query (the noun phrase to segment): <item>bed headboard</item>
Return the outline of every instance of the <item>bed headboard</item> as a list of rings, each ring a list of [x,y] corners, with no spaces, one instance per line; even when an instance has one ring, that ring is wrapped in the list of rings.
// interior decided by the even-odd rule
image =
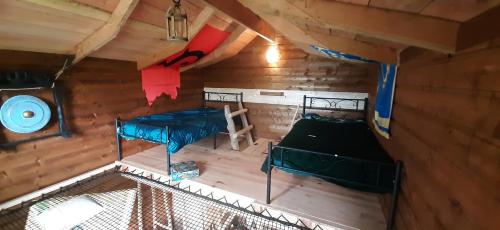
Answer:
[[[365,119],[367,118],[368,98],[358,99],[360,98],[337,98],[315,97],[308,97],[304,94],[303,101],[303,111],[302,115],[305,117],[306,109],[323,110],[334,111],[355,112],[362,113]]]
[[[212,92],[208,92],[204,91],[202,92],[203,96],[203,106],[206,106],[206,102],[215,102],[234,103],[243,102],[243,93],[232,93]]]

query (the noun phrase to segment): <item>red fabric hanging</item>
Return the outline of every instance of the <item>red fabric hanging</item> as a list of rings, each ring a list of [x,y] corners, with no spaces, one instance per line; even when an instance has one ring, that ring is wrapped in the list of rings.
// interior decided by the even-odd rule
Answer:
[[[169,95],[173,99],[177,99],[177,91],[180,87],[180,68],[194,63],[210,53],[214,50],[228,37],[230,33],[219,30],[206,24],[190,42],[185,49],[171,56],[166,58],[160,63],[146,68],[141,71],[142,79],[142,87],[145,92],[148,103],[151,106],[157,97],[161,96],[162,94]]]
[[[180,79],[179,68],[166,68],[160,65],[155,65],[142,70],[142,87],[145,92],[148,103],[151,106],[157,97],[161,96],[163,94],[170,95],[172,99],[176,99],[177,95],[177,89],[180,88]]]

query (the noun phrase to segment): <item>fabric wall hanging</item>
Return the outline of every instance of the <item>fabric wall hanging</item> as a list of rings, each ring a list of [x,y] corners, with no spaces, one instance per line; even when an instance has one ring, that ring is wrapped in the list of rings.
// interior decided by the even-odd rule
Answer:
[[[329,56],[330,58],[334,58],[346,61],[360,63],[378,63],[378,62],[363,58],[358,56],[345,53],[328,49],[319,47],[314,45],[311,45],[312,48],[316,50],[325,55]]]
[[[180,68],[194,63],[210,53],[218,47],[231,33],[222,31],[208,25],[205,25],[195,37],[190,42],[185,49],[171,56],[166,58],[160,63],[141,70],[142,80],[142,87],[145,92],[148,103],[151,106],[157,97],[161,96],[163,94],[168,95],[173,99],[177,99],[177,91],[180,87]]]
[[[395,86],[397,71],[397,64],[386,64],[353,55],[311,45],[312,48],[332,58],[353,62],[362,63],[379,63],[379,69],[377,91],[373,123],[377,132],[384,137],[388,139],[389,137],[389,126],[392,109],[394,90],[395,92]]]
[[[379,69],[378,81],[377,92],[373,122],[376,130],[380,134],[385,138],[389,139],[389,126],[391,115],[393,102],[393,98],[395,89],[395,85],[397,73],[397,65],[391,64],[382,64],[381,62]]]

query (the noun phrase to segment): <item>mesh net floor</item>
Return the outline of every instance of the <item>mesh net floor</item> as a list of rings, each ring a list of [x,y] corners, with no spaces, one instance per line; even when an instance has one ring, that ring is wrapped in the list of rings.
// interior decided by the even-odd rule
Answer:
[[[265,210],[256,211],[253,207],[241,207],[236,203],[228,203],[223,200],[215,199],[209,195],[201,195],[201,192],[194,192],[138,175],[131,173],[114,170],[76,183],[49,194],[43,196],[38,199],[26,202],[17,208],[0,211],[0,229],[109,229],[202,229],[206,230],[219,229],[249,230],[296,229],[309,229],[299,222],[293,223],[284,218],[274,217]],[[71,208],[60,208],[76,198],[83,197],[94,202],[95,206],[75,205]],[[39,218],[51,210],[63,210],[64,215],[56,215],[56,218]],[[71,218],[79,219],[69,224]],[[89,215],[91,209],[98,210]]]

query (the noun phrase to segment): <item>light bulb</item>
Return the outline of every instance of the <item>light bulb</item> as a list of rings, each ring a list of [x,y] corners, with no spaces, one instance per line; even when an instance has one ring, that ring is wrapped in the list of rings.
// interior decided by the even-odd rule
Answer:
[[[270,45],[266,53],[266,59],[269,64],[274,64],[278,62],[280,58],[280,56],[279,51],[276,45]]]

